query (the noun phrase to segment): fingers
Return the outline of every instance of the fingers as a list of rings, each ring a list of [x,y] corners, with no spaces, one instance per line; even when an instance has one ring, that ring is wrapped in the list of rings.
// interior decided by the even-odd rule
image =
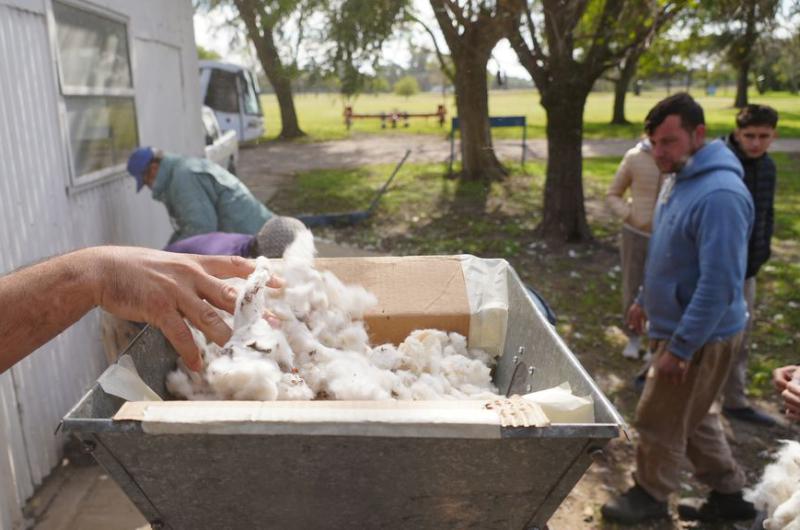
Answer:
[[[203,367],[203,362],[193,338],[191,332],[181,316],[177,311],[172,311],[162,317],[156,325],[163,333],[181,357],[188,368],[197,372],[201,371]]]
[[[182,297],[178,302],[178,307],[181,313],[210,340],[221,346],[225,344],[230,338],[231,331],[214,308],[208,303],[192,295]]]
[[[194,256],[207,273],[215,277],[223,279],[234,277],[245,278],[255,270],[255,262],[238,256]]]
[[[237,292],[234,287],[212,276],[206,275],[200,275],[195,284],[198,296],[207,300],[213,305],[230,313],[234,313],[236,298],[237,300]]]
[[[800,385],[790,383],[782,393],[782,395],[784,402],[788,409],[790,409],[796,412],[800,412]]]

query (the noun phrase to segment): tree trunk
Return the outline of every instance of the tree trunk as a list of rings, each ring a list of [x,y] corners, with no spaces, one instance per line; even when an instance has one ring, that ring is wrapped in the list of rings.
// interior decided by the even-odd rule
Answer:
[[[625,116],[625,101],[627,92],[631,82],[636,72],[638,60],[638,55],[629,59],[620,71],[620,75],[614,84],[614,104],[611,124],[617,124],[624,125],[629,123]]]
[[[737,88],[734,106],[737,108],[742,108],[748,104],[748,82],[750,62],[748,58],[739,65],[737,79]]]
[[[279,106],[281,115],[281,131],[279,137],[283,139],[289,139],[302,137],[307,134],[300,129],[294,103],[290,79],[286,76],[279,76],[274,80],[270,74],[266,74],[275,92]]]
[[[486,68],[488,61],[488,56],[484,59],[479,54],[468,53],[458,56],[455,75],[456,103],[460,125],[462,166],[461,178],[468,180],[482,180],[486,181],[502,179],[508,174],[497,158],[493,147],[489,123],[488,94]]]
[[[273,88],[277,98],[281,115],[281,131],[278,138],[285,139],[292,139],[307,135],[300,129],[293,99],[290,75],[283,66],[274,42],[272,23],[262,20],[260,27],[257,21],[255,8],[250,1],[236,0],[235,3],[247,29],[248,35],[255,46],[259,60],[269,81]]]
[[[742,108],[748,104],[748,82],[749,72],[752,60],[752,51],[758,36],[756,32],[756,0],[750,0],[745,22],[745,33],[741,42],[733,44],[736,48],[734,53],[737,72],[737,88],[734,105],[737,108]]]
[[[539,227],[540,232],[545,238],[563,241],[574,242],[590,240],[592,236],[586,218],[582,180],[582,142],[583,114],[588,91],[580,87],[552,85],[542,99],[542,104],[546,111],[547,119],[548,156],[545,189],[543,219]]]

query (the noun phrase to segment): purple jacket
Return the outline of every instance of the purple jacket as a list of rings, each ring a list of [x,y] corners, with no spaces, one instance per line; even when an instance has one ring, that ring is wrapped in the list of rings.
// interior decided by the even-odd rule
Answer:
[[[164,250],[171,252],[192,254],[209,255],[220,255],[250,257],[250,252],[256,236],[246,234],[217,232],[210,232],[212,233],[201,234],[177,241],[167,246]]]

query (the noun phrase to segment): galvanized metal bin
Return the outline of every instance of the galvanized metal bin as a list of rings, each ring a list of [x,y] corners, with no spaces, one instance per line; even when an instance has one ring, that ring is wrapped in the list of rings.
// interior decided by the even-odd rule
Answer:
[[[503,428],[495,440],[463,433],[441,437],[421,428],[419,435],[409,434],[409,428],[385,426],[381,435],[284,434],[267,426],[241,434],[220,434],[213,429],[185,434],[156,434],[143,430],[140,423],[111,420],[124,402],[107,394],[96,384],[64,418],[63,427],[78,436],[155,528],[183,529],[328,528],[443,528],[509,529],[542,528],[590,465],[594,454],[619,434],[624,422],[535,306],[513,269],[508,272],[510,313],[504,353],[496,370],[495,381],[500,391],[521,394],[569,382],[575,394],[594,397],[595,424],[557,424],[539,428]],[[144,381],[165,398],[164,375],[175,366],[175,352],[156,329],[145,329],[128,348]]]

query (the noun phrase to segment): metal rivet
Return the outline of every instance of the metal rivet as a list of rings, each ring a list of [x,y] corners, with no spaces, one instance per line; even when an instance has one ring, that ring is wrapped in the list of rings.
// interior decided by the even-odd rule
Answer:
[[[594,447],[590,447],[587,451],[593,461],[597,462],[603,460],[605,455],[603,448]]]
[[[535,370],[536,369],[532,366],[530,366],[529,368],[528,366],[528,371],[529,375],[533,375]]]
[[[518,354],[520,355],[524,355],[525,351],[525,347],[524,346],[520,346],[518,349]]]
[[[96,443],[94,441],[88,440],[84,440],[81,445],[82,450],[84,454],[89,454],[95,451],[96,447]]]
[[[513,356],[512,360],[514,364],[518,364],[519,362],[519,357],[515,355],[516,356]]]

